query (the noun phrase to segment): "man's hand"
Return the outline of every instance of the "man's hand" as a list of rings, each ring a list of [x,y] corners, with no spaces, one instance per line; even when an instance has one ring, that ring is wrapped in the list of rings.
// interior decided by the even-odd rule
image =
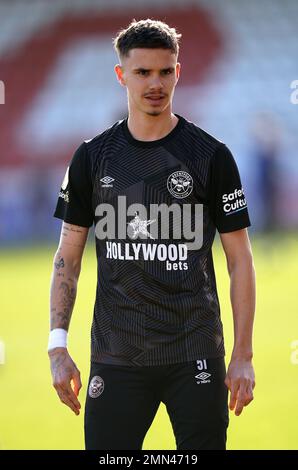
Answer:
[[[81,386],[80,373],[75,364],[68,353],[67,349],[58,347],[53,349],[48,352],[51,364],[51,370],[53,381],[53,385],[56,390],[61,402],[68,406],[77,415],[79,415],[81,406],[77,398]],[[72,390],[71,382],[73,382],[73,388]]]
[[[254,371],[251,360],[235,358],[232,357],[231,361],[229,365],[225,381],[226,386],[230,389],[230,401],[229,406],[230,410],[235,410],[235,415],[238,416],[242,413],[243,407],[248,405],[253,399],[253,390],[255,386],[255,380]]]

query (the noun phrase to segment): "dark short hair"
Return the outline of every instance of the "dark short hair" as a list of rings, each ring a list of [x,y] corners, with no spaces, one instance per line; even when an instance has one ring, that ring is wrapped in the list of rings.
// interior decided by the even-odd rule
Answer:
[[[120,58],[128,56],[131,49],[138,48],[157,48],[168,49],[172,51],[172,53],[178,56],[179,50],[179,40],[182,35],[178,33],[175,28],[172,28],[162,21],[147,19],[138,21],[133,20],[127,28],[121,30],[113,41],[114,47]]]

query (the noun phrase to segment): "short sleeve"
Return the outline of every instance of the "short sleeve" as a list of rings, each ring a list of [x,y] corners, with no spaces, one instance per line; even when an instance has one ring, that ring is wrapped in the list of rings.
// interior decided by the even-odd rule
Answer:
[[[75,151],[69,166],[66,171],[59,194],[54,216],[68,223],[85,227],[90,227],[93,223],[94,220],[92,207],[92,188],[91,167],[85,142]]]
[[[222,233],[239,230],[251,226],[246,201],[237,165],[230,150],[222,143],[221,143],[212,157],[210,165],[208,183],[208,197],[210,213],[212,219],[218,231]]]

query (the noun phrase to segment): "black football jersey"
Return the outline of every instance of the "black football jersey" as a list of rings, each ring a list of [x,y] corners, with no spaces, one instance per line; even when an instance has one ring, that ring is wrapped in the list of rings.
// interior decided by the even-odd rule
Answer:
[[[118,122],[93,139],[83,142],[73,156],[61,187],[54,215],[68,223],[86,227],[94,225],[98,270],[97,288],[91,336],[91,361],[134,366],[173,364],[203,358],[224,356],[223,332],[212,255],[212,246],[217,228],[220,233],[242,229],[250,225],[246,201],[237,166],[229,149],[221,142],[194,124],[177,115],[179,120],[176,126],[166,137],[153,141],[137,141],[130,133],[126,119]]]

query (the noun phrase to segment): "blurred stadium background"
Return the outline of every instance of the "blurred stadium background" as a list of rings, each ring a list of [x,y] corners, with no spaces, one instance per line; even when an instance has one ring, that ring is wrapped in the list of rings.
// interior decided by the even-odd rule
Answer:
[[[294,0],[151,0],[150,5],[144,0],[0,0],[0,92],[4,92],[0,99],[0,257],[1,279],[0,312],[0,449],[83,449],[83,422],[60,404],[52,387],[46,351],[48,328],[48,293],[52,259],[61,225],[52,215],[66,167],[74,151],[83,140],[90,138],[126,115],[126,95],[114,76],[113,67],[117,60],[111,41],[120,28],[126,26],[132,19],[151,18],[164,20],[183,34],[181,49],[182,75],[176,91],[173,109],[229,145],[238,162],[249,205],[253,226],[250,231],[255,255],[258,281],[258,301],[255,341],[255,363],[257,376],[256,399],[239,419],[231,416],[229,449],[297,449],[298,393],[298,304],[297,298],[298,264],[298,81],[297,51],[298,39],[298,2]],[[88,374],[89,334],[95,290],[95,266],[93,238],[90,234],[82,271],[77,302],[71,326],[70,351],[82,372],[85,386]],[[216,267],[225,328],[228,358],[232,343],[232,326],[226,268],[222,253],[216,244],[215,249]],[[143,446],[148,449],[174,449],[174,440],[165,409],[161,407]],[[84,387],[81,398],[84,403]]]

